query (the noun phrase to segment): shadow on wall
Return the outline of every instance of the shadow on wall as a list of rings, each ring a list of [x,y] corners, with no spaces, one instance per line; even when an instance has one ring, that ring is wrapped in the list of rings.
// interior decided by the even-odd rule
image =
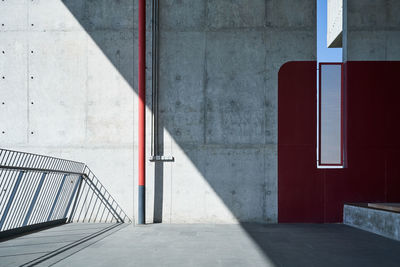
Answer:
[[[161,27],[160,68],[160,129],[165,128],[179,148],[173,153],[176,160],[173,166],[173,182],[177,189],[172,189],[171,197],[179,204],[171,203],[181,223],[186,215],[193,221],[227,222],[231,221],[276,222],[276,137],[274,133],[276,126],[276,85],[268,87],[267,83],[277,82],[267,75],[266,52],[266,31],[256,32],[215,33],[207,31],[212,25],[205,24],[199,28],[193,28],[190,32],[170,31],[169,26]],[[135,19],[137,12],[137,1],[127,0],[114,1],[111,5],[103,1],[84,1],[77,0],[63,2],[94,41],[137,94],[137,68],[136,64],[137,44],[137,23]],[[155,187],[154,220],[160,223],[163,217],[163,183],[166,183],[163,163],[155,163]],[[147,106],[151,107],[150,85],[151,81],[150,18],[147,27],[148,34],[147,67]],[[252,23],[266,25],[264,19]],[[208,41],[209,50],[204,46]],[[164,23],[161,13],[161,26]],[[164,136],[158,136],[162,142]],[[229,220],[220,219],[225,217]]]
[[[186,222],[184,216],[189,216],[189,221],[230,222],[238,221],[251,222],[277,222],[277,142],[276,138],[277,124],[277,73],[281,64],[289,58],[277,58],[277,54],[285,52],[280,43],[288,43],[287,40],[295,41],[290,32],[278,33],[267,30],[268,25],[265,2],[259,1],[245,10],[257,10],[257,18],[252,14],[243,14],[240,5],[235,8],[241,10],[233,25],[240,27],[237,31],[224,31],[223,21],[206,19],[197,15],[174,22],[179,28],[172,31],[170,17],[164,21],[166,14],[161,13],[160,56],[160,129],[165,129],[164,134],[171,137],[171,145],[162,142],[166,138],[160,130],[160,150],[170,154],[175,143],[174,156],[176,160],[167,172],[165,163],[155,163],[155,175],[154,222],[161,222],[166,216],[165,206],[170,209],[172,221]],[[65,0],[64,4],[83,27],[88,34],[131,87],[137,94],[137,23],[136,19],[138,1],[130,0],[101,1]],[[147,106],[151,108],[151,79],[150,18],[147,24]],[[204,12],[205,1],[193,1],[193,5],[183,4],[190,12]],[[296,37],[314,40],[315,36],[312,31]],[[312,46],[305,52],[306,58],[314,56],[315,52]],[[172,10],[172,3],[161,3],[161,9]],[[254,27],[255,31],[239,29],[242,24],[246,28]],[[191,25],[184,25],[183,20],[193,20]],[[168,203],[163,192],[170,191]],[[162,186],[170,186],[171,190],[165,190]],[[215,27],[220,27],[222,32],[216,32]],[[220,11],[224,11],[225,6],[219,6]],[[267,55],[273,62],[267,63]],[[185,13],[183,8],[177,11]]]

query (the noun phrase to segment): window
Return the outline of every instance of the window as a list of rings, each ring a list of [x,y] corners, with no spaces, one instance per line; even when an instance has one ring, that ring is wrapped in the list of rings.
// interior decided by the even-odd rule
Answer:
[[[342,63],[319,63],[319,70],[318,115],[318,167],[344,167],[344,105],[343,82],[343,67]]]

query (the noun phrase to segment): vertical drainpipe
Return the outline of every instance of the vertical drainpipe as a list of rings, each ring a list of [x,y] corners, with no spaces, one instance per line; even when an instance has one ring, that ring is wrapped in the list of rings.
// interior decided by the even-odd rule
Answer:
[[[146,75],[145,69],[146,61],[145,63],[146,49],[146,12],[146,0],[139,0],[138,15],[138,92],[139,97],[138,110],[139,119],[138,122],[138,166],[138,171],[139,169],[138,178],[138,224],[145,224],[145,123],[146,87],[145,83]]]
[[[151,145],[152,151],[151,149],[152,159],[153,159],[160,155],[159,150],[158,131],[158,16],[159,18],[158,9],[158,4],[159,0],[153,0],[152,3],[152,138],[151,142],[152,146]]]

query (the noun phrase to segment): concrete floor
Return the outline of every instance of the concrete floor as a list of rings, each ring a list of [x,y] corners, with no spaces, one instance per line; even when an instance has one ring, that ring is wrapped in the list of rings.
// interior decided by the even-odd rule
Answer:
[[[164,224],[143,226],[91,224],[70,224],[53,228],[0,243],[0,266],[16,266],[35,263],[41,266],[202,266],[363,266],[399,266],[400,258],[400,243],[386,238],[343,225],[288,224],[264,225],[251,224],[235,225],[172,225]]]

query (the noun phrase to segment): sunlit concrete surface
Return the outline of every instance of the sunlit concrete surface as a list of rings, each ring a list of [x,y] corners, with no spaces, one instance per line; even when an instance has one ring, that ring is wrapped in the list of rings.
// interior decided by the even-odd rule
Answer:
[[[252,0],[246,1],[198,0],[170,1],[160,1],[158,98],[159,122],[159,145],[163,155],[175,157],[175,162],[146,162],[146,222],[161,221],[171,223],[196,223],[277,222],[277,193],[278,71],[283,64],[289,61],[316,60],[316,0]],[[137,0],[67,0],[36,1],[14,0],[0,2],[0,64],[1,84],[0,143],[11,149],[43,154],[84,162],[93,170],[110,193],[131,218],[136,218],[137,185],[138,99],[137,94],[138,4]],[[151,145],[152,96],[151,87],[151,1],[147,1],[147,67],[146,158],[150,157]]]
[[[53,228],[0,243],[0,266],[18,266],[31,261],[41,266],[203,266],[366,266],[398,266],[400,259],[400,243],[377,235],[340,224],[321,225],[309,224],[279,224],[263,225],[255,224],[233,225],[170,225],[166,224],[139,226],[124,225],[69,224]],[[44,262],[38,262],[37,258],[42,259],[47,255],[51,255]],[[89,236],[86,242],[80,243],[79,240]],[[70,243],[70,249],[62,251]]]
[[[0,240],[0,266],[18,266],[46,257],[52,253],[63,250],[62,256],[64,257],[74,252],[74,249],[81,241],[86,240],[85,245],[87,246],[96,240],[98,233],[102,233],[114,226],[121,226],[116,224],[103,224],[99,223],[95,224],[68,224],[48,229],[25,235],[12,239],[4,240]],[[103,237],[114,231],[111,230],[101,236]],[[52,262],[56,256],[52,255]],[[64,248],[68,248],[68,251],[64,251]]]
[[[331,48],[335,48],[342,47],[342,42],[343,20],[343,0],[328,0],[327,3],[327,46]]]

